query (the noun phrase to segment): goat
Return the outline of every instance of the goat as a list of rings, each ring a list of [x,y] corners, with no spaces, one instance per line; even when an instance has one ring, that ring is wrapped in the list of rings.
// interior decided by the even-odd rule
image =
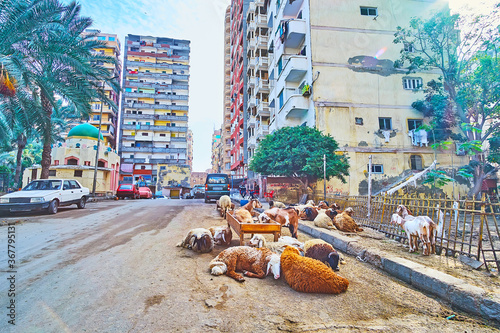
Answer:
[[[182,247],[186,248],[191,249],[196,252],[206,253],[212,251],[214,243],[210,230],[203,228],[196,228],[190,230],[184,240],[176,245],[178,247]]]
[[[288,245],[281,256],[281,268],[285,279],[292,289],[300,292],[319,293],[326,293],[337,294],[347,290],[349,284],[348,280],[334,273],[331,269],[321,262],[315,259],[300,256],[299,250]]]
[[[232,233],[231,229],[229,225],[225,226],[220,226],[210,227],[209,229],[213,237],[214,243],[218,245],[230,245],[232,238]]]
[[[409,241],[409,252],[414,252],[418,250],[418,239],[422,240],[423,251],[423,255],[427,255],[435,253],[435,233],[436,225],[428,216],[420,216],[414,217],[410,215],[405,219],[395,212],[391,218],[391,223],[396,223],[404,229]]]
[[[413,213],[405,206],[401,204],[400,206],[399,204],[396,210],[396,213],[402,217],[405,218],[410,215],[413,216]]]
[[[272,272],[276,280],[280,277],[280,256],[265,248],[254,248],[246,246],[235,246],[224,250],[210,262],[211,275],[220,275],[225,274],[239,282],[243,282],[245,280],[243,276],[235,272],[237,271],[242,271],[245,276],[263,278],[267,275]]]
[[[262,205],[259,200],[255,199],[251,199],[248,203],[241,207],[240,208],[240,209],[244,209],[248,211],[251,215],[252,216],[258,216],[258,213],[252,210],[255,208],[262,208]]]

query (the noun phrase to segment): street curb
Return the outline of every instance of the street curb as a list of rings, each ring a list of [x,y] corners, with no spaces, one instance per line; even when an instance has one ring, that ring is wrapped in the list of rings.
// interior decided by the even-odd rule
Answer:
[[[331,244],[335,249],[354,256],[383,270],[389,274],[411,285],[420,290],[436,296],[446,302],[452,307],[494,322],[500,325],[500,295],[488,293],[483,289],[469,284],[463,280],[406,259],[400,258],[393,255],[372,249],[363,248],[355,239],[320,228],[313,227],[299,222],[299,230],[316,238],[320,238]]]

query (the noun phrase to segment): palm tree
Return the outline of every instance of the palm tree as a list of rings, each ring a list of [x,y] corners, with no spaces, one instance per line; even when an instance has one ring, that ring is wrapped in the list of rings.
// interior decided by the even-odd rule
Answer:
[[[27,36],[23,32],[23,28],[20,34],[25,38],[14,42],[7,50],[11,51],[8,58],[9,62],[8,68],[18,79],[19,85],[28,90],[40,101],[43,117],[39,121],[38,125],[43,145],[41,178],[48,178],[51,159],[52,129],[52,113],[58,106],[56,102],[57,98],[62,98],[83,117],[88,117],[91,111],[91,101],[98,99],[116,108],[115,104],[105,94],[101,86],[103,81],[118,90],[117,84],[109,70],[99,65],[105,62],[110,63],[115,63],[115,58],[95,53],[95,48],[102,47],[104,43],[97,40],[95,34],[84,34],[85,29],[91,27],[92,19],[85,17],[80,17],[80,6],[73,2],[66,6],[54,0],[19,0],[19,2],[28,3],[32,6],[35,1],[38,5],[45,4],[44,10],[48,13],[40,19],[44,23],[33,27],[32,33]],[[0,39],[3,34],[0,30]],[[0,11],[0,24],[2,18]],[[17,2],[12,0],[6,2]]]

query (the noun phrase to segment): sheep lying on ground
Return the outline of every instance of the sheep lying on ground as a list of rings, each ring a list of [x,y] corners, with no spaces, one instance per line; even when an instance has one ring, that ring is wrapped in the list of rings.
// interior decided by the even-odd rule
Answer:
[[[396,213],[391,216],[391,223],[395,223],[399,225],[404,229],[409,241],[409,252],[414,252],[418,250],[418,239],[421,239],[423,250],[423,255],[427,255],[435,253],[435,235],[436,225],[428,216],[421,216],[415,217],[408,215],[406,219]]]
[[[318,213],[318,214],[314,220],[314,224],[315,226],[328,229],[335,228],[333,224],[332,220],[326,213],[320,212],[322,213]]]
[[[335,209],[331,208],[329,209],[327,209],[324,213],[328,216],[333,220],[338,213]]]
[[[318,239],[314,239],[305,242],[304,245],[305,253],[305,257],[313,258],[327,264],[335,271],[339,270],[338,266],[340,259],[340,257],[336,250],[328,243],[322,240]]]
[[[286,208],[286,205],[284,203],[277,201],[270,201],[269,203],[269,207],[271,208],[275,207],[280,208]]]
[[[177,247],[182,247],[186,248],[191,249],[196,252],[206,253],[212,251],[214,243],[210,230],[203,228],[196,228],[190,230],[187,235],[183,241],[177,244]]]
[[[333,223],[335,227],[339,230],[346,232],[359,232],[364,230],[358,226],[352,217],[351,217],[353,213],[353,208],[349,207],[341,213],[335,216]]]
[[[320,201],[318,204],[317,208],[320,209],[328,209],[330,208],[328,202],[326,201]]]
[[[295,208],[289,207],[284,209],[280,209],[275,207],[265,211],[259,215],[258,219],[260,223],[267,223],[272,220],[277,222],[284,226],[288,227],[293,238],[297,238],[298,226],[298,217],[297,212]]]
[[[347,289],[349,284],[348,280],[336,274],[328,267],[320,261],[310,258],[300,256],[298,249],[288,246],[281,255],[281,268],[284,276],[288,284],[296,291],[314,293],[328,293],[337,294],[343,292]]]
[[[266,242],[266,241],[263,235],[259,234],[255,234],[250,240],[249,242],[249,246],[260,248],[266,248],[270,249],[273,253],[281,254],[284,250],[289,244],[281,242]]]
[[[226,195],[222,195],[219,200],[216,201],[217,207],[220,211],[221,216],[224,218],[226,218],[227,211],[232,210],[233,210],[235,206],[231,201],[230,197]]]
[[[246,246],[237,246],[235,247],[231,247],[223,251],[215,258],[210,263],[211,275],[220,275],[225,274],[241,283],[245,278],[235,271],[242,271],[245,276],[263,278],[267,275],[272,272],[276,280],[280,277],[280,256],[265,248],[254,248]]]
[[[287,243],[287,244],[298,248],[302,250],[304,249],[304,243],[303,243],[292,237],[288,236],[282,236],[277,240],[280,242]]]
[[[209,229],[213,237],[214,243],[218,245],[230,245],[232,238],[232,233],[231,229],[229,225],[225,226],[218,226],[210,227]]]
[[[301,212],[299,215],[299,218],[303,220],[314,221],[315,218],[317,217],[318,213],[317,209],[313,207],[305,207]]]

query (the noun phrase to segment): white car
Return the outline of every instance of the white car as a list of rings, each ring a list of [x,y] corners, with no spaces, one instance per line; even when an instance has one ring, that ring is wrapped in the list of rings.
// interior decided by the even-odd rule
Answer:
[[[89,189],[82,186],[77,180],[57,179],[43,179],[33,181],[20,191],[7,194],[0,197],[0,212],[13,212],[39,210],[46,210],[51,214],[56,214],[59,206],[65,206],[75,204],[81,209],[85,208],[87,198],[89,195]]]

